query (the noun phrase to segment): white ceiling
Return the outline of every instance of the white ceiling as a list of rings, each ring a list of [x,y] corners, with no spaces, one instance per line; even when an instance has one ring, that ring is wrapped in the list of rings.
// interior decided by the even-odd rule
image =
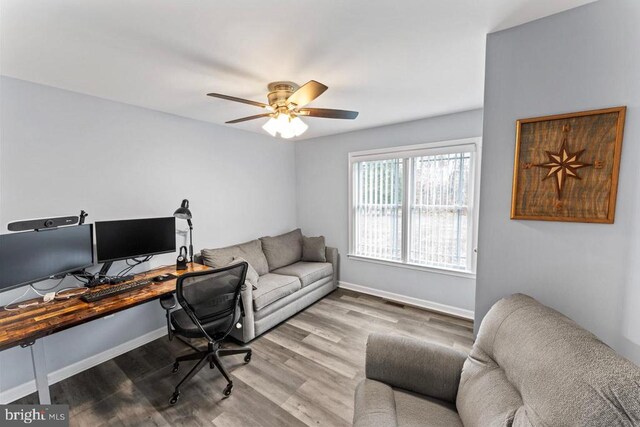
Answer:
[[[266,102],[266,83],[276,80],[291,80],[301,84],[313,78],[329,86],[329,90],[309,106],[357,110],[361,115],[354,121],[305,118],[310,127],[303,139],[482,107],[483,97],[485,35],[489,33],[594,1],[590,0],[321,0],[246,0],[224,1],[177,0],[0,0],[0,74],[217,124],[263,111],[255,107],[206,97],[206,92],[218,92]],[[260,133],[264,119],[231,126]]]

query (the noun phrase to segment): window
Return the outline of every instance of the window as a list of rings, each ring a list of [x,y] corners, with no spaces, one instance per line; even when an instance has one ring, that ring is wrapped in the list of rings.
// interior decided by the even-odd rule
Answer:
[[[475,266],[474,250],[477,215],[476,209],[478,164],[479,138],[354,153],[349,154],[350,172],[350,256],[404,264],[412,266],[473,273]]]

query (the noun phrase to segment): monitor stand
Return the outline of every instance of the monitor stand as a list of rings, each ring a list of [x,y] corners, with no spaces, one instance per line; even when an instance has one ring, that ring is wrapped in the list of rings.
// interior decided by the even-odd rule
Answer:
[[[113,263],[114,262],[107,262],[103,264],[103,265],[95,278],[88,283],[87,282],[86,287],[90,287],[99,286],[97,285],[108,283],[108,281],[104,279],[106,277],[109,270]]]

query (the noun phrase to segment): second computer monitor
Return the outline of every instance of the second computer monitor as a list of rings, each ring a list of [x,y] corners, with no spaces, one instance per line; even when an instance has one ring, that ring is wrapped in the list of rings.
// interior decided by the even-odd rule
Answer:
[[[93,229],[90,224],[44,229],[39,231],[32,231],[0,235],[0,292],[9,289],[47,279],[52,276],[63,275],[69,272],[73,272],[93,265]]]
[[[162,218],[154,218],[95,222],[97,257],[98,262],[104,263],[108,262],[171,252],[175,252],[176,248],[175,217],[164,217]]]

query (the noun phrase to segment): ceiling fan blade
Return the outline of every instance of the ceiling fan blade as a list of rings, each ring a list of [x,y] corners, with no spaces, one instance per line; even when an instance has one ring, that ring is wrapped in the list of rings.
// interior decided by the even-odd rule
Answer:
[[[208,93],[207,96],[209,96],[223,99],[247,104],[263,108],[268,108],[270,107],[266,104],[259,102],[245,99],[217,93]]]
[[[356,118],[359,113],[355,111],[341,110],[334,109],[312,108],[303,108],[295,113],[301,116],[305,116],[325,118],[338,119],[347,119],[352,120]]]
[[[225,123],[229,124],[233,124],[242,122],[256,119],[260,118],[269,117],[273,114],[271,113],[265,113],[263,114],[255,115],[237,119],[225,122]]]
[[[314,80],[310,80],[293,93],[287,100],[288,103],[293,103],[297,107],[301,107],[309,103],[325,92],[328,88],[327,86]]]

